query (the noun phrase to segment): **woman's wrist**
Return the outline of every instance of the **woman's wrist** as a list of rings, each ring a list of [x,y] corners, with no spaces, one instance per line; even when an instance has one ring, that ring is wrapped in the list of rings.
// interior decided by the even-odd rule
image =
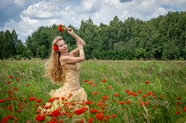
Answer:
[[[83,55],[84,57],[84,51],[82,47],[79,51],[80,56]]]

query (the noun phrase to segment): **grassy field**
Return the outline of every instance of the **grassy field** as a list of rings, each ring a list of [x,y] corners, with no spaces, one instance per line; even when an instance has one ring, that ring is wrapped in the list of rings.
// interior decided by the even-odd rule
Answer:
[[[186,61],[110,61],[90,60],[82,63],[81,64],[80,83],[87,93],[89,102],[89,109],[83,116],[75,114],[73,111],[69,111],[66,115],[61,116],[52,117],[52,121],[68,123],[72,122],[77,118],[81,119],[77,122],[97,123],[101,122],[116,123],[145,123],[143,122],[152,123],[182,123],[186,122]],[[0,61],[0,121],[14,122],[24,123],[25,122],[29,123],[36,122],[37,116],[36,111],[38,106],[46,103],[50,97],[48,94],[50,90],[59,88],[62,85],[55,85],[50,82],[49,79],[44,76],[44,68],[45,60],[35,59],[30,60],[25,60],[21,61],[11,60],[4,60]],[[46,117],[42,117],[40,122],[46,122]],[[32,97],[33,101],[30,101]]]

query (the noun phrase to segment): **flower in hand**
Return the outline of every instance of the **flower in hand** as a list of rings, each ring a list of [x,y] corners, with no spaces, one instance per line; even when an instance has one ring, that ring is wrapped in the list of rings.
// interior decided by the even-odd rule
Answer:
[[[61,24],[59,24],[58,27],[58,31],[60,32],[64,32],[66,29],[66,27]]]

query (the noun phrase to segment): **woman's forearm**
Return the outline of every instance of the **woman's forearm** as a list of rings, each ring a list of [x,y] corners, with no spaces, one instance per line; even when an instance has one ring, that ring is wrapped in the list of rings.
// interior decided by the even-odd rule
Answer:
[[[82,44],[85,45],[85,43],[83,39],[78,36],[78,35],[73,32],[71,35],[77,40],[81,41]]]

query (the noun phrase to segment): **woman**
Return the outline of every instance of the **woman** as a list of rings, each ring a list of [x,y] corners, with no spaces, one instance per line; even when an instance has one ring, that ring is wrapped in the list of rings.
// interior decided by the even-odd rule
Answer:
[[[84,53],[83,46],[84,48],[85,43],[82,39],[75,34],[71,28],[67,28],[68,33],[72,35],[76,40],[77,48],[73,50],[70,52],[68,52],[68,47],[65,42],[62,38],[61,36],[56,36],[52,43],[52,51],[51,56],[46,65],[46,70],[47,76],[49,76],[52,82],[55,83],[59,83],[59,84],[63,83],[63,86],[56,90],[52,90],[49,94],[51,98],[42,108],[41,112],[44,113],[48,112],[47,113],[64,106],[64,101],[67,102],[73,102],[73,107],[70,108],[77,109],[79,106],[76,104],[80,104],[86,101],[87,101],[87,95],[85,91],[82,87],[80,87],[79,79],[80,65],[79,63],[84,61],[85,58]],[[78,53],[80,55],[77,57]]]

